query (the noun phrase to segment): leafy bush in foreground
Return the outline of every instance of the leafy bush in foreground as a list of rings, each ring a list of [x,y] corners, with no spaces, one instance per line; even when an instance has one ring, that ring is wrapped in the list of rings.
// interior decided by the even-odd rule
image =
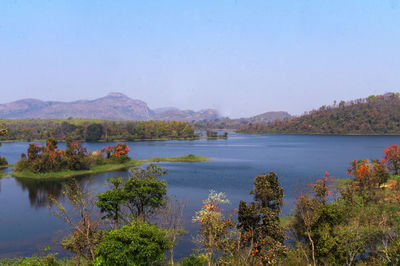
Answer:
[[[96,251],[97,256],[96,263],[99,265],[153,265],[158,262],[165,260],[165,250],[169,249],[172,244],[167,240],[166,235],[167,232],[155,225],[151,225],[137,221],[133,221],[130,225],[126,225],[121,228],[108,231],[99,245]]]

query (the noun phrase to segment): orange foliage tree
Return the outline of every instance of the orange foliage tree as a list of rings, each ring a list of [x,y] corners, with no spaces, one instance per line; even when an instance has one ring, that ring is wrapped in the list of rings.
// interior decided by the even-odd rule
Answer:
[[[399,146],[397,143],[386,148],[384,152],[385,153],[384,162],[386,166],[389,170],[394,172],[395,176],[399,174],[400,164],[400,151]]]
[[[128,146],[126,144],[122,143],[118,143],[115,147],[114,152],[113,150],[112,156],[116,157],[127,156],[127,155],[130,150]]]

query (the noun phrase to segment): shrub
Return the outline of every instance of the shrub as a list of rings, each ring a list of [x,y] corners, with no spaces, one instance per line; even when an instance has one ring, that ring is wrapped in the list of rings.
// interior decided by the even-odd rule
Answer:
[[[106,164],[106,160],[103,156],[103,153],[101,152],[92,152],[88,157],[88,161],[90,166],[102,165]]]
[[[46,265],[50,266],[63,265],[68,265],[70,264],[66,261],[61,260],[57,260],[54,254],[50,254],[48,255],[39,257],[35,256],[29,257],[25,257],[9,259],[8,258],[0,260],[0,265],[22,265],[37,266]]]
[[[183,266],[202,266],[207,264],[207,259],[203,257],[194,255],[195,254],[192,254],[188,257],[184,258],[180,261],[180,265]]]
[[[8,165],[8,162],[6,158],[4,157],[0,157],[0,166],[4,165]]]
[[[130,159],[127,154],[128,154],[130,150],[128,146],[126,144],[122,143],[118,143],[116,146],[110,145],[106,147],[101,150],[101,153],[104,153],[106,157],[106,159],[110,159],[112,162],[117,163],[123,163],[129,161]]]
[[[67,144],[67,148],[65,152],[66,161],[70,170],[85,170],[89,169],[90,164],[90,160],[88,158],[87,148],[83,147],[81,142],[79,141],[74,141],[72,142],[68,142]]]
[[[165,258],[165,252],[172,244],[166,239],[166,231],[154,225],[150,225],[147,223],[141,223],[135,220],[132,224],[123,226],[122,228],[108,231],[96,250],[97,257],[96,262],[100,265],[153,265],[164,260]]]
[[[194,154],[190,154],[186,157],[189,159],[195,159],[196,156]]]

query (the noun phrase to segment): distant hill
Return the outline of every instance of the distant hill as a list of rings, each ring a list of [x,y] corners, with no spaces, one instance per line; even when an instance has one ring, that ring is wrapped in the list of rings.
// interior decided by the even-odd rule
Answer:
[[[202,121],[198,120],[192,123],[196,128],[200,130],[213,129],[230,129],[235,130],[243,128],[249,125],[254,123],[258,123],[261,125],[265,125],[274,121],[288,119],[292,117],[289,113],[281,111],[276,112],[267,112],[262,114],[247,118],[231,119],[226,117],[224,118],[220,118],[212,120]]]
[[[246,120],[249,120],[250,122],[269,123],[278,120],[288,119],[292,117],[288,112],[278,111],[276,112],[268,112],[251,117]]]
[[[7,119],[44,118],[67,118],[71,117],[76,118],[101,119],[112,120],[175,120],[186,121],[216,119],[220,117],[217,111],[212,109],[201,110],[197,112],[189,110],[180,110],[176,108],[162,108],[151,110],[144,101],[132,99],[121,93],[110,93],[107,96],[93,100],[81,100],[70,102],[43,101],[36,99],[26,99],[4,104],[0,104],[0,118]]]
[[[220,116],[216,110],[212,109],[204,109],[196,112],[191,110],[186,110],[170,109],[162,112],[156,113],[154,114],[153,119],[156,120],[165,120],[170,121],[174,120],[179,121],[190,121],[211,120],[218,119]]]
[[[257,133],[312,134],[400,134],[400,97],[398,93],[388,93],[384,95],[373,95],[367,98],[347,102],[341,101],[338,105],[330,106],[323,106],[316,110],[308,112],[303,115],[291,119],[279,120],[269,124],[257,123],[252,123],[241,128],[239,132]]]

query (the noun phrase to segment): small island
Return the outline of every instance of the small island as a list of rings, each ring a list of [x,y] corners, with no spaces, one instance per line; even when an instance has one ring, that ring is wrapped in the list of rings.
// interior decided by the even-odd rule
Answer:
[[[121,170],[137,166],[149,162],[190,162],[209,161],[210,157],[198,156],[191,154],[185,156],[173,157],[159,157],[142,160],[135,160],[128,157],[129,147],[123,143],[119,143],[115,145],[110,145],[97,152],[88,153],[86,149],[80,141],[67,141],[67,146],[66,150],[57,149],[57,141],[53,139],[48,139],[45,146],[41,146],[34,144],[30,144],[28,150],[28,154],[21,154],[21,160],[16,163],[12,176],[23,178],[67,178],[85,175],[90,175],[113,171]]]
[[[218,132],[210,130],[209,128],[206,132],[207,139],[227,139],[228,137],[228,132],[224,132],[223,134],[218,134]]]

